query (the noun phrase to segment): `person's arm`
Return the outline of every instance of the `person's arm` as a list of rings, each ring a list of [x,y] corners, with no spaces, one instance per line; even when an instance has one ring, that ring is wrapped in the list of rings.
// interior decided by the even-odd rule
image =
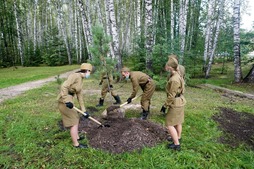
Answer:
[[[132,83],[132,86],[133,90],[131,95],[130,98],[134,98],[136,95],[138,91],[139,87],[139,83],[138,78],[133,78],[131,79]]]

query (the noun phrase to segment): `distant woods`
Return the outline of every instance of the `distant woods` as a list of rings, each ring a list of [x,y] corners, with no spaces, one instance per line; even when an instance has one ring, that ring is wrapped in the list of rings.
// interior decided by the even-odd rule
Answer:
[[[243,32],[240,28],[240,13],[246,5],[245,1],[235,0],[233,2],[230,0],[167,0],[163,1],[157,0],[75,0],[71,1],[65,0],[27,0],[23,1],[19,0],[0,0],[0,67],[19,66],[37,66],[42,64],[52,66],[71,64],[97,60],[101,57],[106,57],[115,60],[115,68],[120,69],[123,65],[123,60],[130,59],[135,62],[134,69],[146,70],[155,74],[161,74],[168,55],[173,53],[179,55],[179,62],[184,65],[192,72],[198,64],[203,72],[204,77],[208,78],[215,59],[228,61],[229,60],[234,61],[235,71],[235,81],[238,82],[242,79],[241,66],[241,57],[253,49],[253,32]]]

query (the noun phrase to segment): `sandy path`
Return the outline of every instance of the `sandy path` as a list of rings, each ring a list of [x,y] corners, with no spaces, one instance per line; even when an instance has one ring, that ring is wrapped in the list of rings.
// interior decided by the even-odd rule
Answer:
[[[0,103],[7,99],[14,97],[23,93],[28,90],[41,87],[42,86],[49,82],[56,81],[55,77],[57,76],[53,76],[45,79],[34,81],[23,83],[18,85],[5,88],[1,89],[0,90]],[[64,73],[60,75],[60,78],[64,78],[68,77],[68,75],[78,70],[74,70],[72,71],[71,71]]]

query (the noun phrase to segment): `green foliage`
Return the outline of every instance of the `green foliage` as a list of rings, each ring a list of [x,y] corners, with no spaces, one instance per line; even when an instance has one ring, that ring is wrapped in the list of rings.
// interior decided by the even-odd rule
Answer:
[[[37,66],[41,64],[42,63],[41,52],[40,47],[39,49],[38,45],[34,51],[34,48],[32,44],[33,43],[28,41],[25,46],[24,61],[24,66]]]
[[[90,63],[96,67],[96,75],[98,76],[100,73],[105,72],[109,73],[110,74],[114,74],[115,66],[117,62],[113,59],[107,56],[109,52],[109,49],[110,37],[104,33],[104,30],[102,26],[101,25],[97,25],[93,27],[92,26],[93,40],[93,44],[89,48],[93,56],[93,60],[89,61]]]
[[[47,41],[46,45],[42,47],[43,49],[43,55],[42,53],[43,63],[44,63],[49,66],[57,66],[64,65],[68,63],[67,53],[66,52],[66,48],[62,39],[58,36],[58,32],[57,28],[55,28],[45,33],[45,40]]]

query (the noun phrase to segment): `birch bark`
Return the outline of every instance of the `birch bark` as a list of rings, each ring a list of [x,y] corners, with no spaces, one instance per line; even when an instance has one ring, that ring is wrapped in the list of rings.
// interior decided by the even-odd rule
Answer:
[[[240,46],[240,0],[234,0],[233,18],[233,22],[234,40],[234,74],[234,81],[237,83],[241,82],[242,76],[241,63]]]
[[[66,48],[68,57],[68,62],[71,66],[72,62],[72,59],[70,49],[68,40],[67,33],[64,26],[63,27],[63,22],[62,15],[63,17],[62,5],[62,1],[59,1],[58,8],[58,17],[60,28],[61,31],[63,36]]]
[[[205,77],[208,78],[211,70],[213,60],[214,60],[215,51],[217,46],[218,38],[220,30],[221,23],[223,18],[224,12],[224,0],[219,0],[219,1],[218,18],[216,28],[214,37],[213,42],[213,43],[211,51],[211,55],[209,57],[209,63],[208,63],[206,72]]]
[[[146,65],[147,69],[151,70],[152,68],[152,56],[153,40],[153,32],[152,18],[153,14],[152,9],[152,0],[145,0],[145,25],[146,29],[145,33],[146,37]]]
[[[91,61],[92,60],[92,56],[90,50],[89,51],[89,46],[93,45],[92,44],[92,37],[90,21],[88,21],[85,11],[84,7],[83,2],[82,0],[78,0],[80,12],[81,12],[81,16],[83,28],[84,35],[86,42],[86,46],[88,53],[88,57]]]
[[[186,32],[187,16],[188,6],[189,0],[180,0],[180,6],[179,27],[180,44],[180,53],[179,62],[182,63],[183,59],[184,52],[185,48],[185,40]]]
[[[16,22],[17,34],[18,44],[17,44],[19,52],[21,63],[22,66],[24,66],[24,59],[22,46],[21,37],[20,31],[21,33],[20,25],[17,13],[17,4],[16,0],[14,0],[14,13]]]
[[[212,17],[214,16],[212,16],[214,8],[214,4],[215,0],[210,0],[208,6],[207,22],[205,33],[205,42],[204,53],[203,58],[205,71],[206,69],[207,60],[209,49],[209,41],[211,37],[211,32],[212,34],[211,30],[212,24]]]

